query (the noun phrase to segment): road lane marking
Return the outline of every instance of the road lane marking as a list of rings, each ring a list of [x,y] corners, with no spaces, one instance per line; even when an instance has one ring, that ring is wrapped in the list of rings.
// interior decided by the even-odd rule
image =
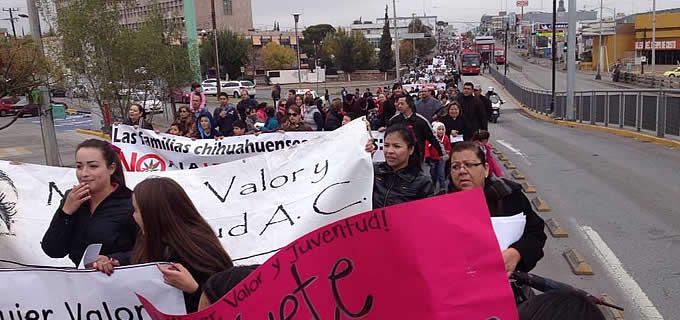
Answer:
[[[508,142],[504,140],[494,140],[515,154],[521,157],[527,165],[531,166],[532,164],[529,160],[527,155],[523,153],[518,149]]]
[[[517,155],[521,156],[525,156],[521,151],[513,147],[512,144],[509,143],[504,141],[505,140],[496,140],[496,141],[504,146],[509,150]]]
[[[633,306],[637,308],[643,319],[650,320],[662,320],[664,319],[648,297],[633,278],[627,272],[618,258],[594,229],[589,226],[582,226],[581,229],[591,243],[594,250],[595,254],[617,284],[624,292],[626,297],[630,299]]]

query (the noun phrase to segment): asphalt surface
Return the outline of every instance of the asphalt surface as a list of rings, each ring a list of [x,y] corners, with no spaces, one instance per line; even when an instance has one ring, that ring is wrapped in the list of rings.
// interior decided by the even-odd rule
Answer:
[[[607,293],[626,309],[626,319],[648,319],[654,308],[666,319],[680,319],[680,308],[676,305],[680,298],[680,208],[680,150],[600,132],[566,127],[534,120],[520,113],[515,103],[499,84],[486,77],[465,77],[464,81],[469,81],[499,88],[501,96],[506,100],[498,125],[491,124],[490,129],[495,145],[502,150],[536,188],[539,194],[552,208],[551,212],[542,214],[543,218],[555,217],[569,233],[569,239],[556,239],[549,236],[545,257],[534,271],[587,290],[593,293]],[[595,276],[576,277],[572,274],[562,254],[567,248],[573,248],[580,252],[594,269]],[[616,256],[600,258],[600,246],[608,247]],[[584,232],[590,228],[604,241],[595,243]],[[627,275],[636,282],[643,294],[631,289],[631,281],[619,280]],[[645,296],[652,302],[653,308],[644,308]],[[511,146],[512,150],[500,144],[498,140]],[[623,268],[616,268],[616,257]]]
[[[550,60],[534,57],[527,59],[520,56],[515,49],[510,49],[508,53],[508,60],[513,63],[521,65],[523,69],[521,72],[513,68],[509,68],[507,73],[508,77],[520,84],[531,88],[551,90],[551,75],[552,73]],[[634,87],[630,85],[619,83],[613,83],[611,80],[611,74],[606,72],[601,73],[602,80],[595,80],[595,74],[576,71],[576,79],[575,90],[625,89]],[[556,67],[556,91],[567,91],[567,72],[563,69],[565,65],[558,63]],[[504,71],[501,65],[499,70]]]

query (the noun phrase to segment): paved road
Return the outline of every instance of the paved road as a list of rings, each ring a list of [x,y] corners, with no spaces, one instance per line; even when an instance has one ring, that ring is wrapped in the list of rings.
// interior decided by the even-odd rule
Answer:
[[[649,319],[655,308],[645,308],[645,317],[638,307],[645,304],[645,295],[665,319],[680,319],[680,310],[677,306],[680,297],[680,196],[680,150],[670,148],[594,131],[585,131],[532,120],[519,113],[512,99],[505,99],[511,102],[504,105],[504,111],[498,124],[490,127],[492,137],[499,146],[536,187],[539,193],[553,208],[545,217],[555,217],[570,232],[567,240],[549,238],[547,256],[536,270],[597,293],[606,291],[627,308],[626,319]],[[561,253],[569,245],[582,253],[594,268],[596,276],[577,278],[571,274]],[[483,77],[473,80],[485,86],[501,87],[491,80]],[[499,144],[498,140],[512,147],[513,151]],[[636,282],[642,292],[635,290]],[[509,96],[501,90],[503,98]],[[617,259],[623,268],[618,268]]]
[[[519,56],[515,50],[509,50],[508,55],[509,61],[521,65],[523,68],[522,72],[512,68],[508,69],[508,76],[513,80],[527,87],[551,90],[551,69],[549,60],[537,58],[531,58],[527,60]],[[593,75],[588,73],[576,72],[576,83],[575,90],[612,89],[633,88],[633,86],[619,83],[614,84],[610,79],[610,74],[605,72],[601,74],[603,80],[595,80]],[[562,65],[558,63],[557,68],[558,72],[556,76],[556,91],[566,91],[567,74],[566,71],[562,71]],[[503,70],[501,66],[500,70]]]

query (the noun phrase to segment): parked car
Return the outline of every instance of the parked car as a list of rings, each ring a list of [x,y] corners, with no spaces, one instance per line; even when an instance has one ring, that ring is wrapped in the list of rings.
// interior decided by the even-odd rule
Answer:
[[[256,87],[254,83],[250,81],[245,80],[241,81],[229,81],[222,85],[222,90],[235,98],[240,97],[240,91],[244,89],[247,90],[248,94],[251,98],[254,98],[256,94]]]
[[[186,89],[177,88],[170,94],[175,97],[174,98],[175,102],[187,104],[190,103],[190,93],[189,89],[184,90]]]
[[[201,88],[203,93],[206,95],[217,95],[217,87],[215,82],[211,83],[207,83],[201,84]]]
[[[134,102],[140,104],[145,110],[147,114],[163,113],[163,103],[155,95],[151,94],[146,94],[146,95],[142,92],[138,92],[131,94],[130,99]]]
[[[14,115],[18,113],[22,116],[26,115],[37,116],[39,115],[39,106],[34,103],[30,103],[27,98],[24,97],[16,103],[12,105],[11,109],[11,113]]]
[[[59,87],[54,88],[50,89],[50,93],[51,97],[66,97],[66,89]]]
[[[15,97],[9,96],[5,96],[0,99],[0,117],[4,117],[13,114],[12,107],[13,105],[19,101],[19,99]]]
[[[663,75],[666,77],[680,77],[680,66],[665,72],[664,73]]]

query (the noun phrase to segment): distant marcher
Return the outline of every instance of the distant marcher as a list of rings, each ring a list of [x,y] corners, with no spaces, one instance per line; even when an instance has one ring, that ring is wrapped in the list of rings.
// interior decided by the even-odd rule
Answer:
[[[233,122],[239,119],[239,114],[237,110],[233,105],[229,103],[229,95],[225,92],[221,92],[219,95],[219,106],[214,110],[213,114],[213,118],[215,123],[215,127],[219,130],[221,136],[227,137],[233,135]]]
[[[246,134],[247,130],[247,126],[245,122],[241,120],[236,120],[233,124],[233,136],[242,136]]]
[[[433,98],[430,90],[422,90],[420,93],[420,99],[416,105],[416,112],[422,115],[428,122],[432,121],[432,118],[435,114],[441,107],[441,103],[437,99]]]
[[[275,84],[272,88],[271,96],[273,100],[273,104],[276,105],[281,98],[281,87],[279,84]]]
[[[331,107],[326,117],[325,126],[325,131],[332,131],[338,129],[342,124],[342,108],[343,104],[341,99],[337,98],[332,100]]]
[[[484,104],[480,98],[474,95],[474,86],[471,82],[466,82],[463,87],[463,95],[459,102],[462,108],[462,113],[466,122],[467,131],[465,134],[465,140],[469,141],[475,133],[481,130],[488,130],[488,120]]]
[[[128,116],[123,123],[123,124],[137,127],[142,129],[153,130],[153,126],[150,122],[146,121],[146,111],[140,104],[134,103],[129,106],[128,112]]]
[[[438,139],[445,150],[443,155],[437,155],[432,144],[428,141],[425,151],[425,155],[429,165],[430,165],[430,175],[432,178],[433,182],[436,182],[439,189],[434,193],[447,193],[448,187],[445,166],[450,155],[451,150],[451,146],[444,124],[440,122],[433,122],[432,127],[437,139]]]
[[[198,96],[200,100],[198,104],[195,104],[191,103],[192,108],[192,112],[199,112],[203,110],[201,109],[204,109],[206,105],[206,97],[204,93],[202,91],[201,85],[197,83],[193,83],[191,86],[190,101],[193,101],[193,96]]]
[[[173,122],[165,133],[178,136],[181,135],[180,126],[179,122]]]
[[[178,108],[178,113],[179,113],[177,121],[180,126],[180,135],[187,137],[196,137],[196,122],[193,114],[188,106],[184,105]],[[191,99],[197,99],[195,97]]]
[[[201,139],[213,139],[217,138],[221,136],[219,131],[213,128],[212,124],[213,120],[209,113],[201,115],[198,119],[197,124],[196,137],[194,138]]]
[[[305,124],[302,118],[301,108],[295,105],[289,107],[287,115],[288,117],[287,121],[281,128],[282,131],[312,131],[311,127]]]
[[[489,164],[489,174],[498,177],[504,176],[504,172],[499,164],[496,160],[491,151],[491,145],[489,144],[490,132],[481,130],[472,137],[471,141],[478,144],[484,149],[487,160]]]
[[[259,130],[262,132],[276,132],[279,128],[279,123],[276,117],[276,113],[275,109],[271,106],[268,106],[265,111],[267,118],[265,124],[266,125]]]
[[[240,92],[240,100],[237,105],[237,109],[240,115],[241,120],[246,118],[246,111],[249,106],[256,107],[257,107],[258,103],[255,99],[251,99],[246,89],[242,89]]]
[[[321,112],[315,104],[315,101],[313,97],[309,96],[310,97],[305,97],[303,113],[303,119],[304,123],[310,127],[314,131],[319,131],[323,130],[324,125],[323,116]]]

